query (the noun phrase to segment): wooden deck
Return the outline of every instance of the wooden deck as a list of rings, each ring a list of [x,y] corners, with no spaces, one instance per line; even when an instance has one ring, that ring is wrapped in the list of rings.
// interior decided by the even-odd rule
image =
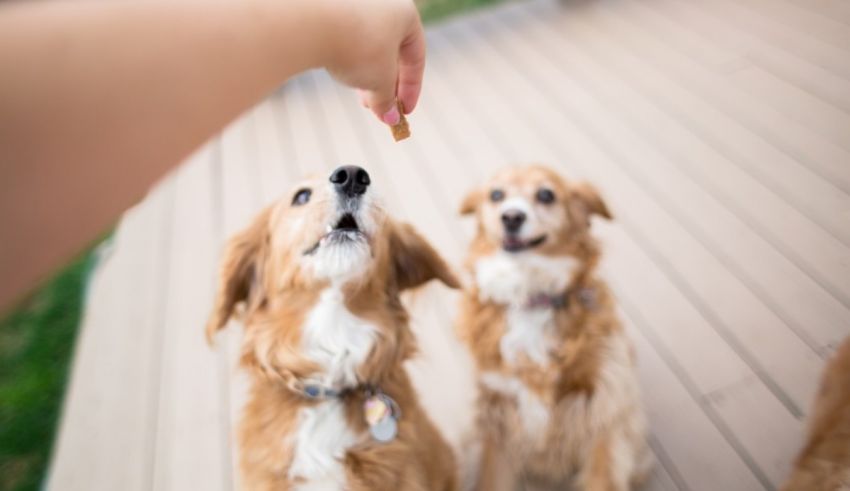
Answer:
[[[211,302],[217,258],[225,238],[242,228],[259,208],[279,196],[296,177],[347,163],[366,165],[395,215],[415,223],[452,262],[459,263],[472,226],[455,214],[462,193],[503,165],[538,160],[599,185],[618,219],[596,227],[607,248],[603,272],[616,291],[624,319],[638,349],[640,378],[652,429],[651,444],[659,462],[648,490],[769,490],[779,487],[801,442],[806,415],[825,356],[850,330],[850,4],[844,0],[601,0],[577,2],[530,0],[483,11],[429,28],[429,63],[422,103],[410,121],[414,137],[400,145],[356,103],[355,96],[318,71],[296,78],[213,140],[127,213],[91,284],[86,315],[48,486],[56,490],[238,490],[232,433],[247,383],[234,367],[240,328],[227,329],[215,351],[204,344],[203,327]],[[426,404],[452,441],[469,424],[470,364],[451,332],[455,294],[433,286],[412,305],[423,355],[410,366]]]

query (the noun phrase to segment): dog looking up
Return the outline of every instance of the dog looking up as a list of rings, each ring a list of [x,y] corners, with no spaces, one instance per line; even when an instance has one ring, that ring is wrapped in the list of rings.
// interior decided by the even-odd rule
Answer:
[[[532,476],[556,483],[576,474],[582,490],[625,490],[642,479],[651,465],[635,370],[634,350],[616,315],[612,295],[596,274],[601,248],[590,233],[592,216],[611,218],[609,210],[595,189],[588,185],[567,181],[546,167],[538,165],[504,170],[464,199],[460,213],[476,215],[477,232],[469,248],[466,267],[473,281],[462,297],[457,330],[476,360],[479,384],[478,423],[481,451],[477,489],[482,491],[515,490],[521,477]]]
[[[454,455],[421,407],[402,364],[415,352],[415,341],[398,294],[435,278],[456,289],[458,281],[432,247],[409,225],[392,221],[375,198],[368,173],[360,167],[348,166],[337,168],[328,179],[305,180],[289,195],[263,210],[248,228],[231,239],[224,253],[217,296],[207,331],[209,339],[235,314],[245,325],[240,365],[251,373],[252,388],[239,426],[242,485],[249,490],[454,490],[456,486]]]

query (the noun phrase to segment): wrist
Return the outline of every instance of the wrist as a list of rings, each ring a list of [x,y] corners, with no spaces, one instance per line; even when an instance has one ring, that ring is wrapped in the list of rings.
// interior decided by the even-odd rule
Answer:
[[[314,62],[309,68],[325,68],[335,65],[338,59],[351,49],[350,43],[358,42],[354,33],[357,27],[353,25],[357,18],[357,0],[304,0],[312,11],[313,23],[309,30],[311,38],[309,42],[313,49],[312,55]]]
[[[270,65],[282,69],[286,78],[306,70],[325,66],[337,47],[329,33],[338,33],[343,28],[338,7],[341,2],[333,0],[248,0],[252,3],[251,11],[250,30],[262,33],[262,48],[268,52]]]

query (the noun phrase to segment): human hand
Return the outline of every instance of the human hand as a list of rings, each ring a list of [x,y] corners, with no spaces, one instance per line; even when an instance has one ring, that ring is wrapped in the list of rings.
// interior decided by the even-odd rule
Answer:
[[[330,40],[326,68],[337,80],[360,90],[361,101],[365,107],[369,108],[387,125],[396,125],[400,118],[395,99],[400,101],[406,114],[412,112],[416,105],[420,94],[425,61],[425,38],[419,15],[412,0],[327,0],[336,20],[329,32]]]

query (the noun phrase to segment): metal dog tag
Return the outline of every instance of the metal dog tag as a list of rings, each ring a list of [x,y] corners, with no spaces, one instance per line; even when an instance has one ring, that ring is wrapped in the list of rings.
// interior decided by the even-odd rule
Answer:
[[[369,427],[370,433],[375,440],[384,443],[391,441],[397,436],[398,430],[398,420],[400,417],[400,409],[395,401],[390,397],[385,394],[379,392],[368,397],[364,404],[364,416]]]
[[[370,427],[370,433],[374,439],[380,442],[385,443],[392,441],[396,437],[398,429],[395,417],[391,415],[388,415]]]

